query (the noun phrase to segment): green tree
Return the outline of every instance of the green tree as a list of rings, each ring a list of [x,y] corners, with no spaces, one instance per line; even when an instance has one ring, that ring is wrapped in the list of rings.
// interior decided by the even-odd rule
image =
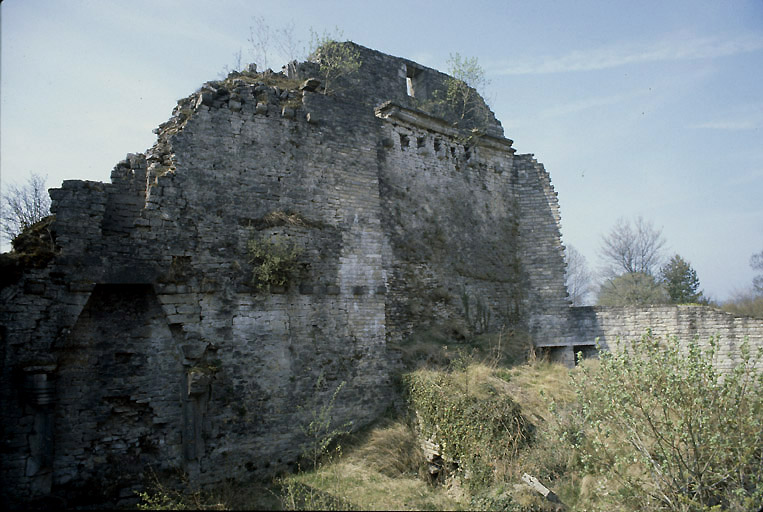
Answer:
[[[600,288],[597,300],[597,305],[610,306],[616,306],[665,304],[669,302],[669,296],[663,285],[651,275],[640,272],[630,272],[607,280]]]
[[[311,30],[311,56],[319,65],[323,81],[324,94],[329,94],[337,90],[337,82],[358,72],[362,63],[360,52],[352,43],[348,42],[341,43],[336,40],[343,38],[343,33],[336,28],[334,34],[325,32],[321,35]]]
[[[446,99],[453,109],[460,123],[468,119],[473,120],[477,128],[483,128],[486,123],[488,114],[487,108],[479,93],[484,94],[485,88],[489,85],[489,81],[486,77],[484,70],[479,63],[477,57],[463,57],[458,53],[449,55],[448,68],[449,77],[446,82]]]
[[[759,369],[763,359],[763,347],[752,353],[746,340],[739,348],[737,363],[732,370],[722,371],[717,367],[717,339],[711,339],[704,349],[697,341],[682,343],[676,338],[659,339],[647,332],[640,341],[620,344],[611,352],[600,352],[600,365],[582,365],[580,374],[573,380],[581,404],[584,423],[590,427],[577,440],[577,449],[588,471],[596,472],[618,485],[617,506],[635,510],[655,510],[662,509],[682,511],[727,510],[744,511],[757,509],[763,501],[763,376]]]
[[[13,240],[26,228],[50,215],[50,198],[46,188],[47,177],[32,172],[24,185],[19,186],[13,185],[9,186],[7,191],[2,196],[2,214],[0,218],[3,235],[9,240]]]
[[[701,303],[706,302],[702,291],[699,290],[700,283],[696,272],[688,262],[683,259],[680,255],[675,254],[668,263],[661,268],[660,275],[662,282],[666,289],[670,298],[671,302],[678,304],[685,303]]]

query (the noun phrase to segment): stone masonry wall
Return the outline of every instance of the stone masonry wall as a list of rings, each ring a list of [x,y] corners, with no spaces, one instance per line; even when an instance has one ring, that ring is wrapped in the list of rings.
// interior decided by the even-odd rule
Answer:
[[[461,327],[476,332],[495,330],[517,320],[510,314],[512,305],[518,307],[519,283],[514,260],[517,248],[516,229],[519,219],[516,207],[511,172],[513,152],[510,140],[485,138],[471,142],[462,140],[446,125],[440,124],[422,112],[409,110],[394,104],[386,104],[376,112],[385,121],[380,171],[384,226],[388,235],[387,266],[390,289],[387,307],[388,341],[399,341],[417,329],[425,329],[433,324],[460,323]]]
[[[566,267],[559,229],[561,220],[557,195],[552,186],[548,172],[531,154],[515,156],[515,171],[517,178],[517,201],[521,216],[519,227],[519,257],[521,261],[516,267],[521,269],[523,282],[521,288],[524,292],[522,307],[529,331],[538,346],[552,345],[565,336],[568,328],[566,314],[569,304],[565,280]]]
[[[602,348],[609,350],[616,349],[618,340],[627,341],[638,341],[648,328],[656,337],[675,336],[685,342],[696,339],[700,346],[708,348],[711,337],[718,337],[717,363],[720,368],[730,369],[739,361],[739,346],[747,339],[751,348],[763,346],[763,321],[755,318],[737,316],[711,307],[695,305],[628,307],[571,307],[570,343],[579,348],[587,350],[597,339]],[[565,357],[571,358],[571,351]]]
[[[184,470],[197,485],[242,476],[269,476],[294,464],[307,440],[302,427],[338,393],[331,412],[336,426],[351,421],[355,429],[375,419],[391,402],[395,356],[389,347],[421,326],[450,322],[477,333],[508,326],[530,329],[542,340],[556,340],[559,328],[550,320],[567,315],[556,198],[544,168],[529,156],[517,157],[490,110],[476,131],[432,115],[419,109],[448,78],[435,70],[354,45],[362,55],[361,73],[328,96],[297,86],[318,69],[314,62],[290,66],[290,76],[241,74],[203,85],[197,93],[180,100],[170,120],[157,128],[157,143],[145,154],[131,154],[114,168],[110,183],[67,181],[51,191],[55,256],[45,267],[27,267],[19,279],[1,288],[0,408],[3,412],[0,451],[0,495],[16,507],[35,497],[58,496],[72,505],[115,504],[134,496],[145,467]],[[298,249],[298,269],[285,287],[254,288],[249,242],[279,240]],[[413,81],[415,98],[406,93],[407,77]]]

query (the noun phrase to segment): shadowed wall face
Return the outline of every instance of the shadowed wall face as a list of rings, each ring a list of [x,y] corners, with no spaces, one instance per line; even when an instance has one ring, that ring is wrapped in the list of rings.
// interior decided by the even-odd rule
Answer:
[[[82,313],[67,338],[52,348],[58,362],[54,444],[57,455],[53,464],[53,480],[57,486],[70,486],[86,488],[96,501],[100,491],[108,495],[109,489],[102,489],[104,485],[118,487],[122,481],[132,481],[150,465],[160,468],[168,461],[177,461],[183,440],[180,431],[166,426],[181,424],[183,413],[182,400],[181,363],[168,324],[151,285],[97,285]]]

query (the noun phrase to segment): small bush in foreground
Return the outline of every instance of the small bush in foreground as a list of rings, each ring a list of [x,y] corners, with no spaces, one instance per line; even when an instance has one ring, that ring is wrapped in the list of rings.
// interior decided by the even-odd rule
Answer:
[[[620,344],[616,352],[601,352],[599,368],[584,366],[574,381],[587,427],[586,434],[576,443],[586,467],[604,476],[618,487],[618,501],[629,509],[661,509],[691,511],[717,507],[727,510],[755,510],[763,501],[763,392],[762,351],[752,355],[746,342],[740,348],[740,361],[734,370],[724,373],[714,366],[717,348],[715,338],[704,351],[696,341],[683,345],[675,338],[657,339],[648,331],[639,342]]]

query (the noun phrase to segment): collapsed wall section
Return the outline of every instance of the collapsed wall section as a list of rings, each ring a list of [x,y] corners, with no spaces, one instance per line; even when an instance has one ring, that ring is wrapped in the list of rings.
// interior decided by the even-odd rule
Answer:
[[[306,92],[302,94],[272,86],[241,84],[227,94],[218,93],[210,106],[200,100],[182,130],[168,135],[165,150],[172,153],[170,170],[157,164],[148,174],[156,173],[156,183],[150,184],[139,238],[164,247],[163,256],[171,258],[157,285],[158,296],[188,365],[214,368],[203,393],[201,444],[182,461],[199,482],[216,481],[228,473],[266,476],[297,461],[305,441],[303,431],[313,412],[326,405],[335,391],[342,388],[332,412],[335,424],[353,422],[357,427],[377,416],[388,403],[389,378],[385,345],[384,307],[386,288],[382,265],[374,117],[360,117],[352,104],[336,98]],[[258,290],[253,284],[249,242],[282,241],[298,250],[298,272],[287,285]]]

